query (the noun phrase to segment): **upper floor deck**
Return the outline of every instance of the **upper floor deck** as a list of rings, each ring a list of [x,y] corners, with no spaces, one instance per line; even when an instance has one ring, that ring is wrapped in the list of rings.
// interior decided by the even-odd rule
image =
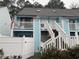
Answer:
[[[33,17],[17,17],[15,21],[14,29],[17,30],[33,30]]]

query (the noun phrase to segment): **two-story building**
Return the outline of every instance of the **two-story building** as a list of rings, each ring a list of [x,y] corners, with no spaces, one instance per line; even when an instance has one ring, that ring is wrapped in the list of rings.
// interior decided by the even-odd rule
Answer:
[[[42,43],[43,46],[45,42],[47,46],[49,46],[53,43],[49,44],[49,42],[51,41],[50,39],[52,39],[52,43],[53,42],[56,47],[61,49],[65,49],[63,48],[74,46],[75,44],[79,44],[79,37],[78,39],[79,35],[79,25],[78,27],[79,23],[79,12],[78,14],[79,10],[77,9],[54,9],[38,8],[24,8],[24,9],[20,11],[17,15],[15,20],[14,21],[13,36],[14,37],[21,37],[25,36],[26,37],[30,37],[34,38],[34,45],[35,51],[39,51]],[[48,43],[47,41],[48,41],[49,41]],[[47,45],[48,44],[50,45]]]

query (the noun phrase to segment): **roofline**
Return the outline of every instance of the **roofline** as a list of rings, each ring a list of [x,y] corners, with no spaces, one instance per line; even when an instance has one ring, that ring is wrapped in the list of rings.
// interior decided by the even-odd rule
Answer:
[[[18,14],[15,16],[46,16],[48,15],[18,15]],[[69,15],[71,16],[48,16],[49,17],[79,17],[79,16],[73,16]]]

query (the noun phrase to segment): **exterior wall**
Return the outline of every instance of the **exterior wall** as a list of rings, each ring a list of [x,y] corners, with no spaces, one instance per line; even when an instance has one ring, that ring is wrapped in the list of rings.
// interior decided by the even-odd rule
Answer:
[[[61,21],[61,17],[57,17],[56,20],[57,23],[62,27]]]
[[[52,28],[53,29],[55,29],[55,24],[54,24],[56,20],[57,19],[48,19],[48,21],[50,25]]]
[[[62,28],[69,36],[69,30],[70,32],[69,27],[69,19],[68,19],[64,17],[58,17],[56,20],[56,21]]]
[[[17,16],[15,17],[15,25],[13,29],[13,34],[14,34],[15,31],[17,31],[17,32],[20,31],[21,36],[23,34],[24,35],[26,34],[27,35],[27,33],[25,33],[25,32],[32,31],[33,32],[33,21],[30,22],[30,21],[22,21],[24,19],[27,20],[28,17],[30,18],[34,18],[32,16]],[[24,34],[22,32],[24,32]],[[32,20],[33,20],[33,19]],[[18,33],[19,34],[19,33]],[[22,33],[22,34],[21,33]],[[14,36],[14,35],[13,35]],[[16,36],[15,37],[16,37]]]
[[[63,17],[58,17],[57,22],[67,34],[68,35],[70,35],[70,32],[75,32],[75,35],[78,36],[79,28],[78,24],[79,26],[79,17],[75,17],[75,19],[74,17],[75,23],[70,23],[72,26],[70,26],[76,28],[74,30],[70,30],[69,24],[69,21],[70,19]]]
[[[62,29],[69,35],[70,30],[69,29],[69,19],[62,17],[61,18]]]
[[[4,8],[0,8],[0,34],[6,36],[10,36],[11,32],[10,34],[11,28],[10,30],[11,21],[9,13],[7,7],[2,7]]]
[[[70,32],[74,32],[76,37],[78,37],[79,36],[79,17],[75,17],[73,20],[74,20],[74,23],[73,22],[70,22],[70,25],[69,26],[71,27],[69,28],[70,29]],[[71,19],[72,20],[72,19]]]
[[[34,44],[34,50],[35,52],[39,52],[40,48],[41,38],[41,33],[40,20],[38,15],[37,18],[36,16],[33,20],[33,30],[32,28],[33,32]],[[31,29],[26,30],[28,29],[22,29],[24,30],[21,29],[17,29],[19,30],[15,29],[13,30],[17,31],[15,30],[20,31],[29,31]],[[17,16],[15,22],[19,22],[17,21],[21,19],[19,18],[22,16]],[[26,17],[25,15],[24,17]]]
[[[40,48],[41,38],[41,33],[40,20],[38,15],[34,20],[34,24],[32,25],[34,25],[33,30],[34,28],[34,39],[35,43],[34,41],[34,46],[35,50],[34,48],[35,52],[39,52]]]
[[[76,30],[74,31],[79,32],[79,18],[78,16],[75,20]]]

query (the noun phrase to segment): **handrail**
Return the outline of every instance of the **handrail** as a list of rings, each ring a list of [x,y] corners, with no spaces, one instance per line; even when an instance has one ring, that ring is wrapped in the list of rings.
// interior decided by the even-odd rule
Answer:
[[[64,50],[63,49],[66,49],[66,48],[75,46],[76,44],[79,44],[79,43],[77,43],[78,42],[77,39],[76,39],[77,37],[74,36],[63,36],[63,37],[62,36],[57,36],[56,38],[53,39],[58,41],[57,42],[55,41],[55,44],[54,44],[56,48]],[[53,40],[52,39],[49,39],[48,41],[45,42],[45,43],[42,43],[42,46],[41,46],[43,50],[47,49],[47,48],[50,48],[52,46],[51,44],[53,43]],[[71,38],[71,37],[74,37],[74,38]],[[65,39],[65,38],[68,38],[68,39]],[[50,44],[51,46],[49,46]],[[60,42],[58,43],[58,42]],[[56,46],[57,45],[57,47]],[[74,44],[73,43],[74,43]],[[48,47],[49,46],[49,47]]]
[[[53,42],[53,41],[50,37],[50,39],[43,43],[41,41],[41,45],[43,46],[41,46],[43,49],[47,47],[45,46],[52,44]],[[54,40],[58,38],[60,36],[56,36],[58,37],[54,38]]]
[[[41,47],[43,48],[41,49],[46,49],[48,45],[52,44],[54,42],[50,39],[49,38],[49,42],[47,42],[43,43]]]
[[[51,39],[47,40],[46,43],[45,41],[43,45],[45,45],[49,43],[49,42],[53,40]]]
[[[55,21],[55,26],[57,27],[55,27],[58,31],[59,29],[59,33],[61,30],[62,34],[66,35],[66,33]]]
[[[54,34],[51,27],[50,26],[47,20],[46,19],[44,23],[46,28],[49,32],[49,34],[50,34],[52,39],[54,39]]]
[[[48,40],[46,42],[42,44],[43,48],[45,48],[53,42],[54,44],[56,44],[55,40],[58,39],[60,43],[60,45],[62,44],[62,42],[60,42],[62,40],[64,43],[63,45],[65,46],[65,44],[68,44],[68,41],[66,40],[66,37],[65,36],[68,36],[66,35],[66,32],[64,32],[64,30],[55,22],[55,27],[60,33],[59,33],[60,35],[58,35],[57,37],[54,38],[54,34],[52,30],[52,28],[51,25],[47,21],[45,21],[45,25],[46,25],[48,31],[49,31],[49,34],[51,35],[51,38]],[[60,49],[62,49],[61,46],[60,46]],[[63,38],[61,39],[61,38]],[[54,39],[52,40],[52,39]],[[62,35],[61,34],[62,34]],[[61,35],[61,36],[60,35]],[[53,37],[52,36],[53,36]],[[67,41],[67,42],[66,41]]]
[[[45,20],[44,24],[47,30],[48,30],[51,37],[50,39],[43,43],[41,43],[41,47],[44,49],[45,49],[47,45],[54,41],[53,38],[54,40],[54,34],[51,27],[50,26],[47,20]]]
[[[51,43],[55,43],[54,40],[54,34],[51,27],[50,26],[47,20],[46,19],[44,23],[47,30],[48,30],[51,37],[51,38],[42,44],[43,48],[45,48],[45,46]]]
[[[63,40],[65,43],[66,44],[69,46],[68,38],[69,40],[69,38],[64,30],[55,22],[56,29],[60,32],[59,34],[63,39]]]
[[[45,42],[43,43],[42,44],[42,48],[45,49],[51,47],[50,45],[53,43],[56,48],[56,44],[57,46],[57,48],[61,49],[65,49],[69,47],[72,47],[74,45],[72,44],[71,46],[70,42],[74,40],[70,40],[70,38],[62,28],[55,22],[54,26],[55,24],[55,28],[59,33],[60,34],[56,37],[54,37],[54,34],[52,30],[52,27],[46,20],[45,23],[46,26],[45,26],[49,32],[49,33],[51,36],[51,38]],[[57,43],[56,41],[57,39]],[[53,37],[52,38],[52,36],[53,36]]]

